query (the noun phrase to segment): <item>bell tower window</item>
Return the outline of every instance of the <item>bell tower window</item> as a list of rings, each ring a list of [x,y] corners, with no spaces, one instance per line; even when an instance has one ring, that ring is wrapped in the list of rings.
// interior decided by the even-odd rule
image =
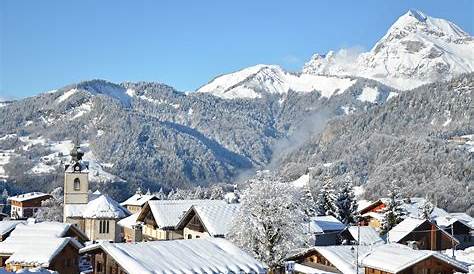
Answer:
[[[75,191],[79,191],[80,189],[80,182],[79,178],[75,178],[73,184],[73,186]]]

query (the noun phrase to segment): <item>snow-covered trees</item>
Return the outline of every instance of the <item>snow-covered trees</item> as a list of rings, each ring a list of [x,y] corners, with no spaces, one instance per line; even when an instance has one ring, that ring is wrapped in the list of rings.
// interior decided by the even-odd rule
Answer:
[[[301,209],[301,191],[295,189],[287,184],[267,179],[259,179],[249,183],[243,190],[241,194],[241,209],[234,219],[229,237],[234,243],[255,256],[255,258],[265,263],[272,269],[279,268],[290,251],[296,248],[303,246],[305,242],[303,228],[303,223],[306,217]]]
[[[357,207],[357,202],[353,190],[353,186],[350,178],[348,176],[341,184],[335,196],[334,204],[335,208],[335,217],[345,224],[352,224],[356,223]]]
[[[35,218],[39,221],[52,221],[63,222],[63,187],[58,187],[51,192],[52,198],[42,201],[41,206],[42,206],[35,215]]]
[[[403,206],[403,202],[400,198],[400,191],[398,186],[393,182],[392,182],[388,191],[388,201],[384,210],[384,214],[381,226],[381,235],[385,234],[404,219],[405,215],[407,214]]]
[[[326,179],[323,183],[322,187],[319,190],[316,196],[315,205],[316,214],[320,216],[329,215],[337,216],[336,215],[336,208],[334,203],[335,201],[334,191],[334,187],[331,179]]]
[[[434,209],[434,205],[432,204],[428,198],[426,198],[420,206],[419,208],[420,212],[420,217],[424,219],[428,219],[428,221],[431,217],[431,213],[432,213]]]

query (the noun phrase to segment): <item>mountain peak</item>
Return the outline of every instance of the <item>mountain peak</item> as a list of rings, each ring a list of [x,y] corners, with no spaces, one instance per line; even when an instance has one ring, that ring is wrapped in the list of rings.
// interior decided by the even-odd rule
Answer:
[[[412,17],[421,22],[423,22],[427,20],[427,16],[422,12],[417,10],[410,9],[406,14],[401,17],[409,16],[407,17]]]

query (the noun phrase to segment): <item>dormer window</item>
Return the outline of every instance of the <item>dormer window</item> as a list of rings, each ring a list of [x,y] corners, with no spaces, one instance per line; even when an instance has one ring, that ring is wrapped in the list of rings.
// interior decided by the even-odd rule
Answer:
[[[73,186],[75,191],[79,191],[80,189],[80,182],[79,178],[75,178],[74,181]]]

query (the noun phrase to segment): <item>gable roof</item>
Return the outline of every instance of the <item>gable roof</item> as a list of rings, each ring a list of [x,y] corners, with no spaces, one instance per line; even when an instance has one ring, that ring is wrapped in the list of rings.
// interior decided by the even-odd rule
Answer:
[[[17,237],[13,238],[9,237],[5,242],[0,243],[2,249],[2,253],[7,253],[12,254],[6,261],[6,263],[34,266],[48,267],[52,260],[69,244],[70,244],[78,250],[83,246],[74,239],[69,237],[63,238],[45,237],[47,238],[21,237]],[[7,250],[11,252],[4,252]]]
[[[85,218],[89,218],[96,219],[100,218],[119,219],[124,218],[130,215],[131,213],[117,202],[113,199],[106,195],[101,195],[101,196],[89,202],[85,208],[84,207],[83,216]]]
[[[391,229],[388,233],[388,241],[392,243],[396,243],[402,240],[406,236],[418,228],[418,227],[427,222],[435,226],[437,230],[439,230],[450,238],[457,243],[459,243],[459,241],[446,232],[434,223],[429,220],[425,219],[421,219],[408,217]]]
[[[213,204],[217,204],[225,201],[219,200],[152,200],[147,202],[145,206],[139,214],[138,221],[143,221],[148,211],[149,212],[150,210],[156,223],[161,229],[166,229],[170,228],[174,229],[181,219],[184,214],[194,205]]]
[[[325,258],[336,268],[343,273],[348,274],[357,274],[356,267],[357,247],[359,253],[359,257],[368,252],[374,247],[372,246],[341,245],[335,245],[331,246],[316,246],[295,251],[294,255],[293,255],[288,258],[288,260],[298,260],[304,258],[313,254],[317,252]],[[359,269],[359,274],[364,273],[364,269]]]
[[[53,197],[49,194],[40,192],[29,192],[31,193],[27,193],[21,194],[7,198],[8,201],[13,201],[22,202],[30,200],[32,200],[40,198],[49,199],[47,198]]]
[[[474,229],[474,218],[467,214],[463,212],[458,212],[454,213],[450,213],[450,215],[459,220],[461,220],[470,227],[472,228],[470,229]]]
[[[240,208],[240,204],[229,204],[226,202],[222,201],[222,203],[212,204],[193,205],[184,215],[176,226],[178,230],[184,228],[193,216],[197,215],[200,220],[202,224],[210,235],[214,237],[227,235],[230,229],[231,223],[234,217],[237,213]]]
[[[373,228],[369,226],[351,226],[347,229],[355,241],[357,241],[359,232],[360,230],[360,240],[359,244],[362,245],[369,245],[380,244],[384,243],[384,241],[380,236],[378,232]]]
[[[125,206],[129,205],[136,206],[142,206],[147,202],[150,200],[154,200],[159,198],[158,197],[152,194],[145,194],[135,193],[134,195],[130,197],[126,200],[124,202],[120,203],[120,205]]]
[[[340,231],[345,229],[346,227],[344,224],[333,216],[329,215],[330,216],[318,216],[312,217],[310,218],[309,227],[309,232],[312,233],[323,233],[329,231]]]
[[[131,229],[140,222],[137,221],[138,215],[139,217],[140,212],[137,212],[117,222],[118,225],[125,228],[129,228]]]
[[[419,218],[422,216],[421,209],[420,209],[426,200],[425,198],[413,197],[409,199],[401,199],[402,203],[402,207],[406,210],[408,217]],[[367,205],[359,210],[360,213],[364,215],[380,205],[389,203],[389,198],[381,198]],[[430,217],[434,218],[442,216],[449,216],[449,213],[442,209],[438,207],[434,207]]]
[[[141,273],[145,274],[166,273],[193,273],[197,274],[212,273],[266,273],[266,266],[238,248],[227,240],[219,238],[201,238],[203,239],[162,241],[157,241],[134,243],[102,243],[86,247],[81,249],[81,253],[85,253],[99,249],[101,249],[109,255],[126,271],[130,273]]]
[[[466,265],[445,255],[435,251],[423,250],[414,250],[406,246],[398,244],[389,244],[385,245],[380,245],[367,253],[361,258],[360,262],[364,267],[368,267],[392,273],[396,273],[402,271],[411,266],[428,258],[433,257],[450,265],[458,271],[468,272],[468,269]]]
[[[17,225],[8,238],[12,238],[19,237],[17,238],[26,237],[47,238],[54,237],[59,238],[64,237],[71,231],[76,234],[80,241],[85,241],[89,239],[81,230],[77,228],[73,225],[68,223],[52,222],[40,222],[38,223],[24,222]]]

